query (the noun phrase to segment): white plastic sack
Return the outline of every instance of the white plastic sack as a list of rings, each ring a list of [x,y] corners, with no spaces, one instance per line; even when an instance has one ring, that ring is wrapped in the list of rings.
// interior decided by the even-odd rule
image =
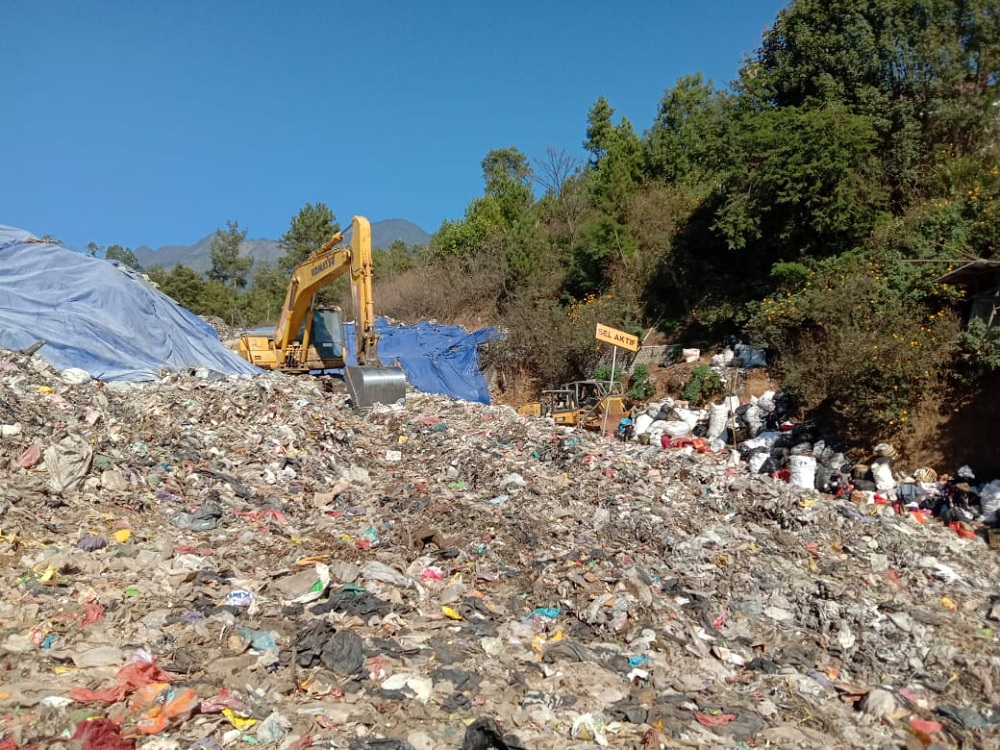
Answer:
[[[751,451],[762,448],[770,449],[782,434],[779,432],[774,431],[772,432],[763,432],[751,439],[743,442],[740,446],[743,450]]]
[[[653,422],[653,417],[647,413],[637,414],[634,425],[636,436],[646,433],[649,429]]]
[[[890,465],[886,462],[878,461],[871,464],[871,471],[875,484],[877,490],[882,491],[890,490],[897,486]]]
[[[806,489],[815,489],[816,460],[814,456],[794,455],[789,457],[790,471],[790,479],[789,483],[793,486]]]
[[[650,431],[654,430],[658,430],[661,432],[665,430],[667,424],[667,420],[654,420],[651,424],[649,428]]]
[[[707,435],[710,440],[719,439],[726,431],[726,427],[729,414],[729,408],[727,403],[721,404],[712,404],[709,410],[709,425]]]
[[[1000,513],[1000,480],[994,480],[983,487],[980,493],[980,499],[983,516],[984,521],[988,524],[995,524],[998,518],[998,513]]]
[[[776,393],[770,390],[765,392],[757,399],[756,404],[760,409],[762,414],[766,415],[773,411],[775,407],[775,403],[774,401]]]
[[[645,412],[648,416],[655,419],[664,405],[664,402],[661,401],[649,402],[646,407]]]
[[[748,468],[750,472],[755,474],[758,473],[763,465],[769,457],[769,453],[765,451],[760,451],[755,453],[751,454],[747,462]]]
[[[82,385],[90,382],[92,378],[89,372],[80,368],[68,368],[61,373],[61,376],[64,382],[73,385]]]
[[[716,367],[721,367],[725,365],[725,359],[723,353],[718,353],[713,355],[710,362],[711,366]]]
[[[691,363],[696,362],[700,359],[701,353],[699,349],[682,349],[682,356],[685,363]]]
[[[760,407],[756,404],[750,404],[747,408],[743,415],[743,419],[747,425],[749,431],[752,436],[758,435],[763,426],[763,418]]]
[[[677,419],[687,423],[689,427],[692,431],[704,417],[705,415],[703,410],[693,410],[681,408],[675,408],[673,414]]]
[[[687,422],[680,420],[672,420],[665,423],[664,431],[673,439],[679,438],[687,436],[691,433],[693,428]]]
[[[79,490],[82,486],[91,466],[93,455],[92,448],[87,440],[77,434],[68,434],[57,443],[51,444],[43,450],[44,463],[49,475],[49,487],[58,494]]]

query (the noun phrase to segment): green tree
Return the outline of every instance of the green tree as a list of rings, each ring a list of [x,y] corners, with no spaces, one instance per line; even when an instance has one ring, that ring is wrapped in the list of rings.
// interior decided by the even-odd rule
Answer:
[[[249,280],[249,272],[253,262],[252,258],[240,255],[240,247],[246,237],[247,231],[239,229],[238,221],[228,219],[226,229],[217,229],[211,240],[211,260],[212,264],[208,274],[209,279],[234,288],[244,288]]]
[[[532,171],[526,156],[514,147],[490,150],[481,163],[486,196],[495,199],[506,226],[511,227],[523,219],[534,198],[531,185]]]
[[[287,289],[288,281],[287,275],[273,263],[255,264],[251,284],[249,289],[241,301],[241,306],[248,324],[255,325],[268,323],[273,324],[277,322]]]
[[[116,261],[120,263],[136,270],[143,270],[135,254],[131,249],[116,244],[108,247],[104,253],[104,259],[110,261]]]
[[[278,246],[284,252],[278,263],[281,270],[288,275],[311,253],[319,248],[341,229],[330,208],[321,202],[314,205],[307,203],[291,221],[289,228],[278,241]]]
[[[602,94],[592,106],[587,116],[588,126],[586,132],[586,139],[582,144],[590,155],[590,165],[595,166],[604,158],[611,144],[615,128],[613,122],[614,110]]]
[[[828,255],[852,248],[868,236],[884,197],[871,173],[877,170],[870,158],[876,136],[869,118],[834,104],[814,108],[788,106],[746,114],[731,145],[731,161],[724,174],[723,200],[714,224],[732,250],[753,247],[763,250],[762,268],[768,268],[776,260],[790,260],[805,254]]]
[[[651,178],[671,182],[686,180],[697,183],[706,181],[705,176],[717,162],[717,151],[723,138],[728,113],[726,96],[715,90],[711,82],[704,82],[701,74],[681,76],[673,88],[667,90],[661,100],[655,120],[645,142],[648,174]]]
[[[194,312],[199,312],[199,300],[206,282],[197,272],[190,268],[178,263],[169,273],[159,267],[151,268],[148,275],[159,287],[162,292],[173,299],[180,305]]]
[[[832,103],[847,106],[851,111],[869,117],[878,135],[877,151],[882,167],[882,180],[891,189],[893,207],[898,214],[919,194],[915,190],[928,164],[925,153],[932,142],[960,144],[966,151],[975,147],[986,136],[1000,63],[1000,14],[996,0],[798,0],[780,13],[757,53],[740,74],[740,88],[755,107],[815,106]]]
[[[373,254],[373,273],[376,279],[387,279],[401,274],[418,266],[421,258],[422,250],[421,246],[409,245],[397,238],[388,248]]]
[[[242,314],[242,299],[237,289],[217,280],[209,280],[203,284],[195,304],[191,309],[195,314],[220,317],[231,325],[242,326],[245,321]]]
[[[91,241],[86,246],[88,256],[92,258],[96,258],[100,257],[101,253],[103,252],[103,248],[95,242]]]

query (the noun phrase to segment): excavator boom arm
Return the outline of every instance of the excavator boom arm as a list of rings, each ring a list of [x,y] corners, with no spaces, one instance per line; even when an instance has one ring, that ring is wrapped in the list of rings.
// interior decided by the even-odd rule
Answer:
[[[294,270],[288,287],[281,315],[274,334],[275,345],[282,351],[286,351],[297,336],[317,291],[345,273],[350,272],[353,301],[357,318],[356,333],[359,364],[378,366],[377,344],[379,336],[375,329],[371,235],[371,224],[364,216],[353,216],[350,245],[342,245],[344,233],[338,232],[313,253]]]
[[[352,221],[351,254],[352,259],[351,268],[352,291],[355,310],[358,319],[356,325],[358,364],[373,366],[380,366],[377,352],[377,344],[380,336],[375,330],[375,319],[373,289],[373,274],[371,242],[371,225],[365,217],[355,216]]]
[[[279,350],[285,351],[296,338],[317,291],[350,269],[351,253],[346,247],[338,246],[343,240],[344,236],[340,231],[296,267],[289,282],[281,315],[275,329],[274,340]]]

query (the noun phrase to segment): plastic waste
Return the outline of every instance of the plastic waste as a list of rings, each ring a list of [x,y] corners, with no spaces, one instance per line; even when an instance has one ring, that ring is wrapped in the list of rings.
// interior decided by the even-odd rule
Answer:
[[[805,489],[815,489],[816,465],[816,460],[814,456],[798,455],[793,455],[789,457],[790,474],[789,483],[793,486]]]

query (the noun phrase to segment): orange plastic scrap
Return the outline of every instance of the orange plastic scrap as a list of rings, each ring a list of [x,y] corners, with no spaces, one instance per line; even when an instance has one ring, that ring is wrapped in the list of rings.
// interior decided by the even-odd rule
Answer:
[[[190,688],[175,688],[164,682],[156,682],[141,687],[134,692],[129,707],[129,712],[134,718],[137,731],[144,734],[154,734],[164,731],[172,719],[187,717],[195,709],[199,702],[197,692]]]

